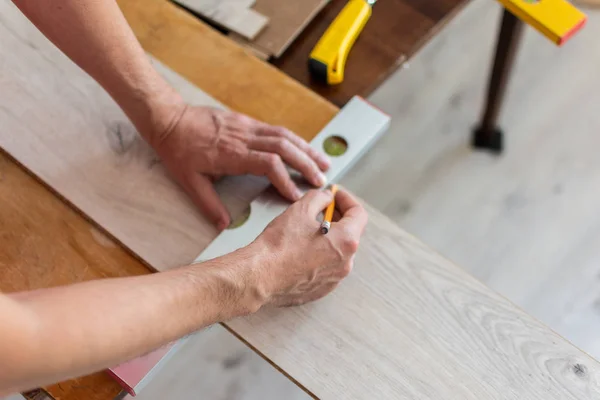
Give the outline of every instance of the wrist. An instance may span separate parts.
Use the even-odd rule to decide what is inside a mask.
[[[134,78],[125,79],[121,82],[107,84],[103,85],[119,105],[134,125],[141,136],[153,147],[161,136],[172,128],[180,117],[187,106],[180,94],[153,69],[144,73],[135,74]]]
[[[168,85],[161,90],[146,96],[143,100],[142,111],[140,117],[131,118],[141,136],[155,149],[177,124],[187,107],[188,106],[176,90]]]
[[[216,295],[221,298],[220,303],[224,305],[220,319],[222,321],[237,317],[248,315],[256,312],[267,303],[268,296],[266,290],[263,268],[265,257],[264,252],[257,246],[250,245],[208,262],[212,264],[212,270],[218,281]],[[198,264],[199,269],[206,271],[207,263]]]
[[[249,314],[254,313],[267,304],[270,296],[268,281],[268,267],[266,267],[268,260],[268,253],[264,247],[254,241],[249,245],[232,253],[240,256],[243,261],[240,265],[241,275],[244,280],[243,291],[244,289],[244,305],[243,309]]]
[[[259,236],[258,238],[246,247],[247,251],[252,254],[254,258],[253,267],[253,277],[252,286],[255,293],[260,294],[261,302],[261,306],[271,303],[273,299],[279,292],[280,279],[276,276],[277,270],[277,264],[282,262],[278,258],[273,247]]]

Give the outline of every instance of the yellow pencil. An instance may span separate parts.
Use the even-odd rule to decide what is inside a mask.
[[[335,206],[335,195],[338,190],[338,186],[336,184],[332,184],[330,189],[334,197],[333,201],[329,205],[325,211],[324,219],[321,225],[321,231],[323,234],[327,234],[331,228],[331,224],[333,217]]]

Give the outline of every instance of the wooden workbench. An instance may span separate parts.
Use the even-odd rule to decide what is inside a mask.
[[[307,138],[313,137],[335,113],[336,108],[277,71],[256,60],[225,39],[162,0],[122,0],[121,5],[142,43],[149,52],[230,107],[275,124],[285,124]],[[149,273],[148,269],[26,173],[4,155],[0,160],[0,232],[4,244],[0,250],[0,289],[4,291],[26,290],[106,277]],[[120,388],[103,374],[95,375],[48,387],[49,393],[60,399],[108,399],[114,397]],[[597,364],[586,360],[587,365],[574,364],[574,371],[561,369],[559,375],[584,380],[597,378]],[[373,211],[377,225],[382,231],[378,237],[397,237],[400,245],[411,244],[411,239]],[[531,322],[526,328],[532,327],[552,337],[539,323]],[[435,256],[427,256],[432,267],[444,264]],[[464,287],[464,280],[456,280],[458,294]],[[475,285],[484,295],[482,286],[469,279],[469,286]],[[434,254],[419,245],[421,254]],[[496,295],[492,297],[493,302],[501,302]],[[524,314],[517,311],[515,315],[521,318]]]

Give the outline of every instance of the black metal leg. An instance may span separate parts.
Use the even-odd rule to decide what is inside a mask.
[[[511,13],[505,9],[502,16],[502,20],[496,47],[496,52],[491,77],[489,83],[485,108],[479,127],[475,128],[472,144],[475,148],[484,149],[498,154],[502,152],[503,148],[503,134],[497,124],[498,119],[506,89],[510,75],[522,34],[523,27],[523,23]]]

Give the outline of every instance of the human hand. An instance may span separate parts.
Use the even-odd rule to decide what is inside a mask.
[[[242,114],[205,107],[186,106],[170,127],[155,137],[151,142],[167,169],[209,219],[222,231],[230,224],[230,217],[213,186],[213,181],[224,175],[238,175],[249,174],[266,176],[282,195],[292,201],[298,200],[302,194],[291,178],[285,166],[286,164],[301,173],[312,185],[321,186],[327,182],[323,172],[329,168],[329,162],[325,155],[313,149],[304,140],[285,128],[272,126],[255,120]]]
[[[355,254],[368,219],[367,214],[362,205],[347,192],[340,189],[336,195],[336,207],[342,216],[337,222],[333,222],[329,233],[325,235],[320,232],[320,224],[317,220],[317,215],[333,200],[331,191],[311,190],[299,201],[292,205],[281,215],[270,223],[265,230],[250,246],[255,254],[261,254],[262,264],[258,273],[261,291],[266,297],[266,303],[278,306],[290,306],[303,304],[321,298],[333,290],[351,271]]]

